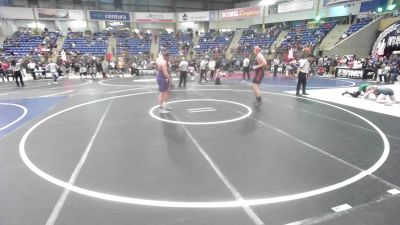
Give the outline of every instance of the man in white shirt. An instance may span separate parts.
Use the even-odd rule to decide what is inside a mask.
[[[275,58],[273,61],[274,70],[273,75],[275,78],[277,75],[278,67],[280,63],[280,62],[279,58]]]
[[[31,73],[32,76],[34,80],[38,79],[36,77],[36,75],[34,71],[36,66],[36,62],[35,64],[31,59],[27,66],[28,69],[28,73]]]
[[[101,64],[102,68],[102,72],[103,78],[107,78],[107,74],[109,70],[109,65],[108,61],[104,59]]]
[[[21,71],[21,67],[22,59],[21,59],[17,62],[16,60],[12,60],[11,63],[11,68],[13,72],[14,77],[16,82],[17,87],[20,87],[20,83],[24,88],[24,84],[23,77]],[[19,79],[20,81],[20,82],[18,81]]]
[[[50,72],[53,77],[53,83],[55,84],[59,83],[57,82],[58,78],[58,71],[57,73],[58,65],[54,62],[56,61],[53,61],[49,64],[48,64],[46,69],[50,71]]]
[[[200,82],[201,84],[203,77],[206,82],[207,82],[206,74],[207,72],[207,66],[208,62],[207,62],[206,58],[203,58],[200,63],[200,75],[199,84]]]
[[[300,86],[302,86],[302,95],[309,95],[306,91],[307,77],[309,76],[311,67],[312,56],[311,55],[307,57],[309,58],[304,58],[299,61],[298,78],[297,86],[296,91],[296,96],[301,96],[299,90],[300,92]]]
[[[116,77],[116,63],[114,61],[110,61],[109,64],[109,70],[111,75],[115,75],[113,76]]]
[[[250,61],[248,57],[249,56],[246,56],[243,61],[243,82],[245,79],[246,73],[249,80],[250,78]]]
[[[210,72],[210,77],[212,81],[214,79],[215,71],[216,62],[215,61],[212,57],[211,59],[208,64],[208,65]]]
[[[181,87],[183,83],[183,88],[184,87],[186,87],[187,77],[188,71],[188,67],[189,65],[185,58],[183,56],[182,60],[179,65],[180,76],[179,83],[179,87]]]

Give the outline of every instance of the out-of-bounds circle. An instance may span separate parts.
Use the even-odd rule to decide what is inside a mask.
[[[351,81],[344,80],[340,80],[338,81],[349,83],[350,85],[335,86],[331,87],[327,86],[307,86],[308,89],[321,89],[338,88],[348,88],[356,86],[356,83],[355,83]],[[281,87],[292,88],[297,86],[295,85],[285,85],[267,84],[260,84],[261,86],[270,87]],[[252,83],[247,81],[245,81],[248,85],[252,85]]]
[[[301,199],[326,193],[339,189],[354,183],[371,174],[381,167],[389,156],[390,150],[390,144],[385,134],[377,126],[367,119],[349,110],[331,104],[316,100],[307,98],[302,99],[328,106],[344,111],[364,121],[377,131],[382,139],[384,146],[382,155],[375,164],[368,169],[364,170],[352,177],[340,182],[324,187],[304,192],[292,194],[266,198],[249,199],[226,201],[193,202],[181,201],[171,201],[151,199],[144,199],[105,193],[86,189],[70,184],[66,181],[61,180],[52,176],[39,168],[28,158],[25,147],[27,139],[36,128],[47,121],[57,116],[69,111],[88,105],[113,99],[134,96],[158,93],[156,92],[144,92],[110,97],[81,104],[62,110],[43,119],[30,128],[23,136],[19,144],[19,150],[20,156],[25,164],[30,169],[36,174],[46,180],[54,184],[76,193],[95,198],[122,203],[149,206],[164,207],[187,208],[220,208],[237,207],[261,205],[284,202]],[[228,91],[248,93],[252,91],[245,90],[223,89],[196,89],[196,91]],[[265,94],[284,96],[294,98],[299,98],[294,96],[280,93],[261,92]],[[176,90],[175,92],[186,91],[184,90]]]
[[[104,86],[121,87],[128,86],[132,86],[134,85],[120,84],[122,85],[116,84],[110,84],[104,83],[107,81],[120,80],[124,78],[113,78],[115,79],[112,79],[102,80],[97,83]]]
[[[194,125],[213,125],[234,122],[244,119],[250,116],[253,112],[251,108],[241,103],[231,101],[215,99],[189,99],[187,100],[181,100],[173,101],[169,102],[169,104],[173,104],[183,102],[195,102],[204,101],[215,102],[219,102],[237,105],[242,107],[246,109],[247,113],[244,114],[239,117],[227,120],[216,121],[204,122],[191,122],[179,121],[162,118],[154,113],[155,110],[159,108],[159,106],[157,105],[153,107],[149,110],[149,115],[154,118],[161,121],[171,123],[177,124]]]
[[[32,86],[26,86],[22,89],[26,90],[24,89],[30,89],[40,87],[49,86],[52,84],[49,82],[40,82],[42,83],[46,83],[44,84],[40,84]],[[15,87],[10,87],[0,88],[3,89],[14,89],[17,87],[13,86]]]
[[[26,116],[28,111],[26,107],[23,106],[18,104],[8,103],[0,103],[0,105],[3,105],[15,107],[22,109],[23,113],[16,119],[10,123],[9,123],[6,125],[2,127],[0,127],[0,131],[2,131],[6,129],[15,124],[21,120]]]
[[[117,87],[129,87],[142,86],[147,86],[145,85],[141,85],[143,84],[139,85],[140,84],[136,85],[132,83],[133,84],[110,84],[105,82],[107,81],[111,81],[127,79],[129,78],[113,78],[115,79],[112,79],[102,80],[97,83],[104,86]],[[153,84],[152,86],[154,86]]]

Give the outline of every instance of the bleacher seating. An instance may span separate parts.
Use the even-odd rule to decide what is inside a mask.
[[[234,47],[236,48],[232,50],[236,53],[247,53],[251,52],[254,48],[256,46],[258,46],[263,49],[269,49],[272,44],[274,43],[280,32],[280,29],[271,29],[264,33],[255,31],[254,29],[244,29],[238,45]]]
[[[186,55],[187,54],[189,54],[189,51],[192,45],[193,35],[192,33],[184,32],[180,32],[178,38],[178,46],[181,52]]]
[[[206,32],[201,34],[199,41],[199,45],[195,47],[196,53],[199,54],[207,53],[213,51],[211,52],[224,53],[230,44],[234,35],[234,32],[230,32],[220,33],[215,31],[213,32]]]
[[[20,32],[16,31],[11,38],[6,39],[3,45],[3,51],[5,56],[10,56],[12,55],[16,57],[23,57],[29,55],[29,56],[42,55],[46,53],[51,53],[52,49],[55,45],[59,36],[59,32],[44,32],[40,35],[33,35],[28,31]]]
[[[152,35],[150,34],[144,34],[142,35],[136,35],[132,36],[124,37],[119,36],[117,39],[117,55],[119,55],[123,53],[132,54],[150,54],[151,45],[152,41]]]
[[[368,18],[365,18],[357,19],[357,21],[351,25],[348,31],[346,32],[347,36],[349,36],[354,33],[366,26],[372,21],[372,18],[366,17]]]
[[[302,25],[297,25],[293,26],[285,39],[282,43],[280,48],[283,49],[296,46],[302,48],[307,47],[314,48],[317,44],[321,42],[325,36],[329,33],[336,24],[335,20],[325,23],[321,23],[318,27],[310,28],[306,24]]]
[[[178,45],[177,40],[174,34],[170,33],[161,33],[159,39],[159,50],[166,50],[168,51],[170,55],[178,55],[179,53],[179,49]]]
[[[67,53],[71,53],[88,54],[98,56],[103,56],[107,53],[108,47],[108,40],[109,36],[108,32],[97,32],[92,35],[85,36],[80,32],[70,32],[64,42],[63,48]]]

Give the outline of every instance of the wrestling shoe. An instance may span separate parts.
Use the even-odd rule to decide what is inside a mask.
[[[170,113],[170,111],[163,108],[160,108],[159,110],[159,114],[166,114]]]

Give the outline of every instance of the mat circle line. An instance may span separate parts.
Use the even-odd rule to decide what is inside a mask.
[[[232,104],[240,106],[246,109],[247,113],[239,117],[233,119],[217,121],[205,122],[188,122],[171,120],[159,117],[160,116],[155,115],[154,111],[159,108],[159,104],[153,107],[149,110],[149,115],[155,119],[158,120],[165,122],[176,124],[195,125],[213,125],[234,122],[244,119],[250,116],[253,112],[251,108],[243,104],[236,102],[224,100],[214,99],[188,99],[186,100],[180,100],[168,102],[168,104],[172,104],[182,102],[187,102],[204,101],[219,102]]]
[[[21,120],[26,116],[28,112],[27,108],[23,106],[18,104],[8,103],[0,103],[0,105],[12,106],[15,107],[19,108],[23,110],[23,113],[15,120],[2,127],[0,127],[0,131],[2,131],[6,129],[15,124]]]
[[[351,85],[345,86],[336,86],[332,87],[324,86],[326,87],[318,86],[310,86],[308,83],[307,88],[310,89],[322,89],[339,88],[348,88],[356,86],[356,83],[352,82],[353,81],[339,80],[340,81],[344,82],[351,83]],[[295,85],[283,85],[267,84],[269,83],[265,84],[262,83],[261,86],[270,87],[279,87],[294,88],[297,86]],[[246,81],[244,82],[248,85],[252,85],[254,83]]]
[[[376,163],[369,168],[343,181],[324,187],[299,193],[266,198],[259,198],[225,201],[215,201],[201,202],[173,201],[149,199],[136,198],[125,196],[114,195],[86,189],[73,185],[54,177],[38,168],[29,158],[26,153],[25,145],[28,138],[33,131],[39,126],[48,120],[68,111],[84,106],[113,99],[134,96],[159,93],[157,92],[145,92],[109,97],[84,103],[70,107],[48,116],[38,122],[25,132],[19,144],[19,153],[21,158],[25,164],[33,173],[54,184],[76,193],[99,199],[128,204],[148,206],[159,207],[182,208],[226,208],[263,205],[290,201],[307,198],[336,190],[354,183],[371,174],[381,167],[388,158],[390,151],[390,145],[386,136],[381,129],[364,117],[353,112],[335,105],[313,99],[298,97],[292,95],[268,92],[261,92],[266,94],[298,98],[318,103],[344,111],[364,121],[376,130],[382,139],[384,146],[382,154]],[[199,89],[195,91],[231,91],[251,93],[253,91],[247,90],[223,89]],[[175,90],[175,92],[186,91],[184,90]]]

